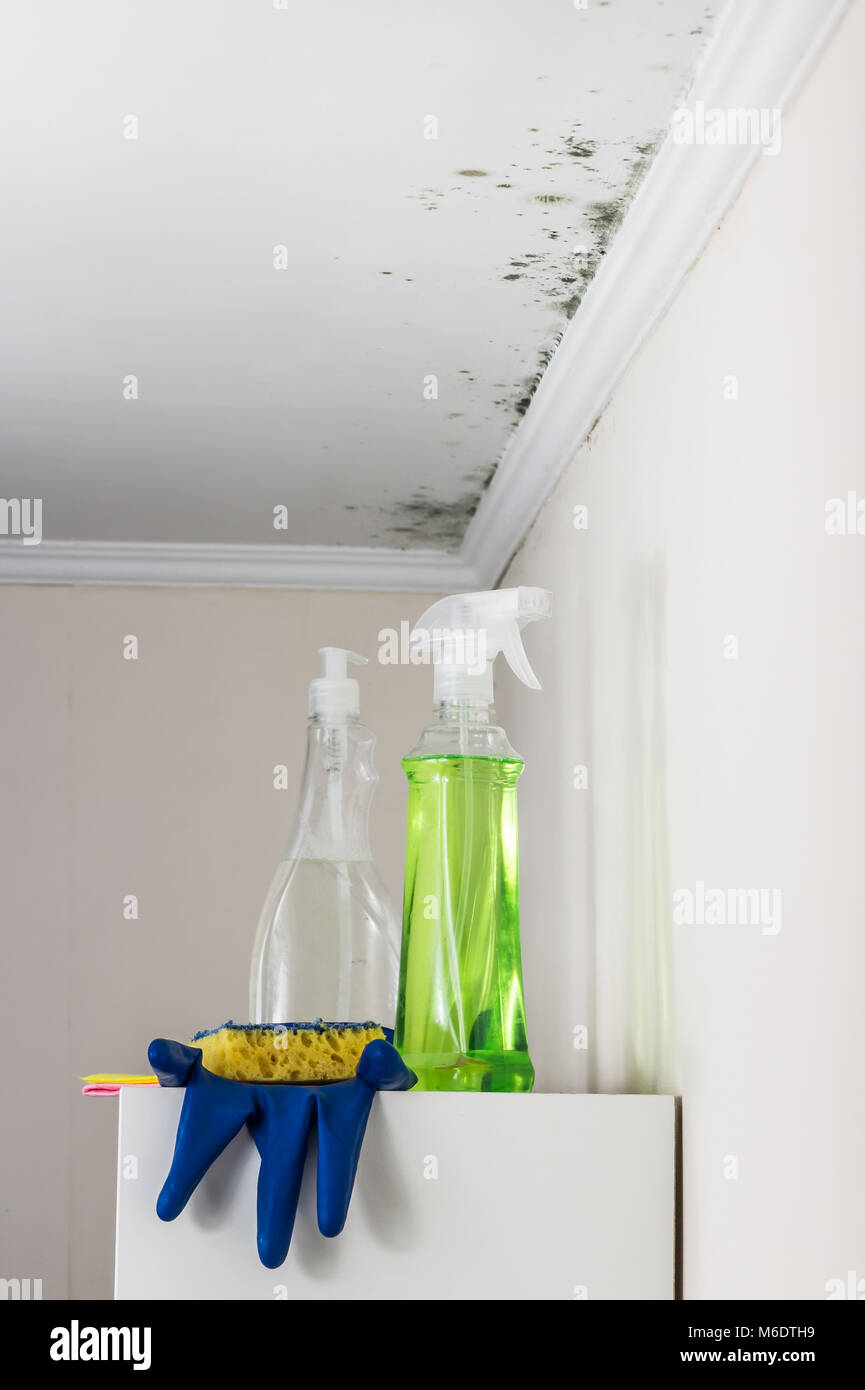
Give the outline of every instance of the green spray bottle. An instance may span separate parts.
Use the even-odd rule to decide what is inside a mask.
[[[409,782],[409,797],[403,927],[395,1044],[419,1078],[417,1090],[530,1092],[535,1077],[527,1045],[520,945],[516,790],[523,763],[496,722],[493,704],[493,662],[501,651],[515,675],[531,688],[541,689],[522,646],[521,629],[529,622],[551,615],[551,594],[543,589],[524,587],[451,596],[431,605],[412,632],[412,660],[434,662],[435,718],[402,763]]]

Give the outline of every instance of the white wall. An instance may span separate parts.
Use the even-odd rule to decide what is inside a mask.
[[[377,631],[420,616],[427,596],[390,594],[64,588],[0,588],[0,649],[3,653],[0,828],[3,958],[0,997],[7,1047],[2,1076],[0,1247],[3,1277],[42,1278],[44,1298],[112,1296],[116,1110],[113,1102],[81,1098],[79,1076],[96,1071],[147,1072],[147,1043],[157,1035],[180,1038],[229,1018],[246,1019],[248,961],[260,905],[291,827],[305,746],[307,682],[318,671],[317,647],[325,643],[355,647],[371,658],[360,674],[363,714],[378,735],[376,760],[381,779],[373,811],[372,852],[396,900],[401,901],[407,791],[399,760],[415,740],[433,696],[428,669],[377,664]],[[139,920],[123,920],[123,897],[138,894]],[[289,790],[273,790],[273,767],[289,767]],[[139,660],[123,660],[125,635],[139,637]]]
[[[528,637],[542,695],[500,680],[499,713],[526,762],[520,807],[524,948],[531,1043],[541,1088],[669,1089],[683,1095],[686,1297],[824,1297],[826,1281],[854,1269],[865,1279],[863,1030],[863,683],[865,536],[827,536],[823,504],[854,489],[865,499],[860,413],[865,364],[862,323],[865,222],[859,171],[865,102],[861,78],[865,9],[856,3],[784,123],[782,153],[761,159],[744,192],[622,383],[502,582],[547,585],[555,591],[555,622]],[[779,888],[782,928],[773,936],[753,926],[672,925],[672,894],[701,882],[712,888]],[[573,1050],[573,1026],[590,1024],[590,1050]],[[588,504],[589,530],[573,529],[573,507]],[[585,763],[589,790],[574,790],[571,770]],[[739,400],[723,397],[726,375],[738,377]],[[725,637],[738,638],[739,659],[725,659]]]

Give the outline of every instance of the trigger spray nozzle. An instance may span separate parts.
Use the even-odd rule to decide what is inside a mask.
[[[522,629],[530,622],[551,616],[552,594],[545,589],[522,586],[514,588],[454,595],[438,601],[425,612],[413,629],[412,640],[421,643],[428,651],[427,658],[434,663],[436,704],[448,700],[491,705],[493,701],[493,664],[499,653],[503,654],[512,672],[529,688],[540,689],[540,684],[529,662],[521,636]]]

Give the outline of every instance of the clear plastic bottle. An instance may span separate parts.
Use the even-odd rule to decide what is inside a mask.
[[[373,760],[375,737],[360,721],[358,684],[346,675],[348,661],[365,664],[365,658],[340,648],[322,648],[323,676],[311,682],[306,760],[295,827],[285,856],[278,866],[260,916],[251,960],[249,1002],[251,1022],[268,1023],[321,1019],[358,1023],[369,1020],[392,1027],[395,1015],[399,941],[396,911],[370,856],[368,823],[370,808],[378,777]]]

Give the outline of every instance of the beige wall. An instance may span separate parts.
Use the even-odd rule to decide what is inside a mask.
[[[858,174],[865,99],[861,78],[865,7],[855,4],[783,126],[782,154],[760,160],[744,192],[628,374],[502,582],[547,585],[555,591],[555,620],[531,631],[531,659],[546,688],[539,695],[502,680],[498,711],[527,763],[521,791],[522,905],[530,1036],[540,1087],[675,1088],[683,1095],[686,1297],[825,1297],[826,1280],[865,1275],[865,1093],[862,1086],[864,953],[862,864],[865,839],[865,536],[828,536],[823,528],[825,500],[865,491],[860,415],[865,363],[862,323],[865,214]],[[781,931],[772,936],[753,926],[672,926],[672,893],[701,881],[709,887],[781,888]],[[573,1051],[572,1028],[590,1025],[590,1049]],[[589,531],[573,529],[573,507],[589,505]],[[589,790],[572,787],[576,764],[588,765]],[[739,400],[723,398],[726,375],[738,376]],[[738,660],[724,659],[727,636],[739,640]]]
[[[381,776],[372,824],[373,854],[395,898],[401,897],[407,787],[398,761],[418,735],[431,701],[431,674],[422,668],[383,666],[375,661],[378,630],[420,616],[426,596],[390,594],[63,588],[0,588],[0,643],[4,658],[0,759],[4,969],[0,986],[8,1049],[2,1080],[2,1276],[42,1277],[45,1297],[111,1297],[115,1105],[81,1098],[77,1076],[99,1070],[147,1071],[146,1047],[155,1035],[183,1038],[200,1027],[247,1016],[247,969],[257,914],[290,828],[305,744],[307,682],[318,670],[316,651],[321,644],[353,646],[372,659],[360,674],[363,715],[378,735],[377,763]],[[272,770],[280,762],[289,767],[290,790],[273,790]],[[122,903],[125,894],[139,895],[139,919],[124,921]],[[139,660],[123,659],[123,638],[138,636]]]

